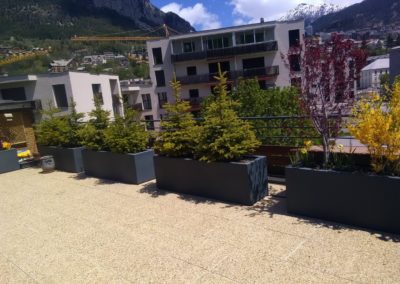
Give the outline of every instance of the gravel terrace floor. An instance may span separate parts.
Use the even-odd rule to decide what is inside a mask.
[[[400,283],[400,236],[371,232],[327,222],[287,215],[283,187],[272,185],[273,195],[251,207],[232,205],[190,196],[185,196],[157,190],[153,181],[141,186],[136,186],[83,177],[61,172],[41,174],[39,169],[33,168],[0,175],[0,283],[170,283]]]

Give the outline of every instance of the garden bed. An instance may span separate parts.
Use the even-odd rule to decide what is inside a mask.
[[[290,166],[286,168],[287,196],[287,204],[288,212],[305,216],[333,221],[367,228],[395,233],[400,233],[400,177],[395,177],[372,175],[361,173],[342,172],[329,170],[321,170],[306,168],[296,168]]]
[[[79,173],[84,171],[82,157],[82,151],[84,147],[69,148],[50,146],[44,146],[38,145],[38,149],[41,156],[45,156],[50,155],[54,157],[55,163],[55,167],[57,170],[75,173]]]
[[[86,149],[82,150],[83,164],[86,175],[104,179],[108,179],[131,184],[139,184],[154,179],[154,169],[153,158],[154,154],[153,150],[149,150],[134,154],[122,154],[103,151],[94,151]]]
[[[172,158],[155,155],[154,160],[155,171],[157,182],[157,187],[166,190],[186,194],[194,195],[216,199],[228,202],[251,205],[264,197],[268,194],[266,164],[266,157],[260,156],[250,156],[249,159],[243,162],[214,162],[210,163],[202,162],[190,159],[178,158]]]
[[[20,169],[20,166],[18,160],[17,154],[17,150],[15,149],[10,149],[8,150],[0,150],[0,174],[3,173],[14,171]]]

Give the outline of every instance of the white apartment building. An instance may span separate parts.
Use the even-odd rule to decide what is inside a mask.
[[[223,71],[228,71],[229,87],[233,87],[238,78],[258,78],[261,87],[266,88],[274,86],[282,87],[291,85],[288,66],[283,58],[287,55],[289,47],[302,43],[304,32],[304,21],[277,22],[273,21],[247,25],[190,33],[147,42],[147,49],[149,54],[150,76],[153,83],[151,91],[149,90],[152,109],[146,114],[148,118],[160,119],[164,113],[162,106],[166,101],[173,101],[172,90],[169,83],[175,73],[182,86],[182,97],[190,102],[192,106],[192,111],[198,111],[202,99],[210,94],[216,82],[214,78],[219,63]]]
[[[0,105],[12,102],[40,102],[42,109],[48,109],[49,105],[53,105],[61,110],[61,114],[67,114],[71,108],[71,101],[75,101],[77,111],[87,114],[94,108],[94,98],[98,98],[103,103],[103,108],[111,112],[111,119],[115,115],[123,115],[123,109],[121,99],[121,90],[118,76],[104,75],[96,75],[80,72],[67,72],[61,73],[7,77],[0,77]],[[36,111],[36,119],[39,119],[38,113]]]
[[[366,66],[361,70],[360,85],[360,89],[366,89],[379,90],[381,87],[381,76],[385,74],[389,74],[390,60],[389,58],[381,58],[374,61]]]
[[[150,122],[146,125],[148,130],[154,130],[155,125],[152,121],[154,120],[154,111],[160,107],[158,100],[152,99],[152,94],[154,90],[151,80],[135,79],[132,80],[124,80],[120,82],[122,95],[124,103],[136,110],[140,112],[140,116],[142,120],[149,120]]]

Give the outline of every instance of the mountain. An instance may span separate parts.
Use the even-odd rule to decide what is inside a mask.
[[[151,4],[149,0],[0,0],[0,38],[6,39],[12,36],[16,37],[46,39],[64,39],[69,38],[74,35],[92,35],[99,34],[101,35],[134,30],[145,30],[158,27],[165,23],[170,27],[175,30],[182,33],[189,32],[194,30],[188,22],[173,13],[165,13],[160,10]]]
[[[363,2],[352,5],[337,12],[323,16],[316,20],[313,24],[313,28],[315,32],[319,32],[344,31],[362,29],[374,29],[391,26],[394,28],[399,27],[400,23],[400,0],[364,0]]]
[[[305,19],[305,25],[307,26],[313,22],[317,19],[321,17],[338,11],[342,9],[339,5],[329,4],[325,3],[321,5],[315,5],[311,4],[301,3],[296,7],[288,12],[285,16],[279,19],[285,21],[292,20]]]

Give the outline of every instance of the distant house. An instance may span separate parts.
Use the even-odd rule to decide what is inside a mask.
[[[107,63],[107,61],[104,55],[90,55],[88,56],[84,56],[83,60],[83,64],[90,65],[98,65]]]
[[[76,108],[78,112],[89,113],[94,107],[94,99],[97,98],[102,102],[104,109],[110,111],[112,117],[116,115],[123,115],[121,99],[121,90],[118,76],[108,75],[96,75],[80,72],[65,72],[63,73],[56,73],[10,77],[0,77],[0,109],[10,104],[19,104],[40,106],[45,109],[52,105],[60,109],[61,114],[67,114],[71,109],[71,105],[72,99],[76,104]],[[35,121],[40,120],[40,114],[37,108],[34,112]]]
[[[361,71],[360,88],[363,89],[370,89],[379,90],[381,86],[381,76],[385,74],[389,74],[389,63],[390,59],[388,58],[381,58],[374,61],[368,65],[364,67]]]
[[[66,72],[72,70],[73,67],[75,67],[76,63],[74,59],[72,59],[74,58],[66,60],[64,59],[59,60],[55,60],[50,63],[51,71],[53,73],[57,73]]]

